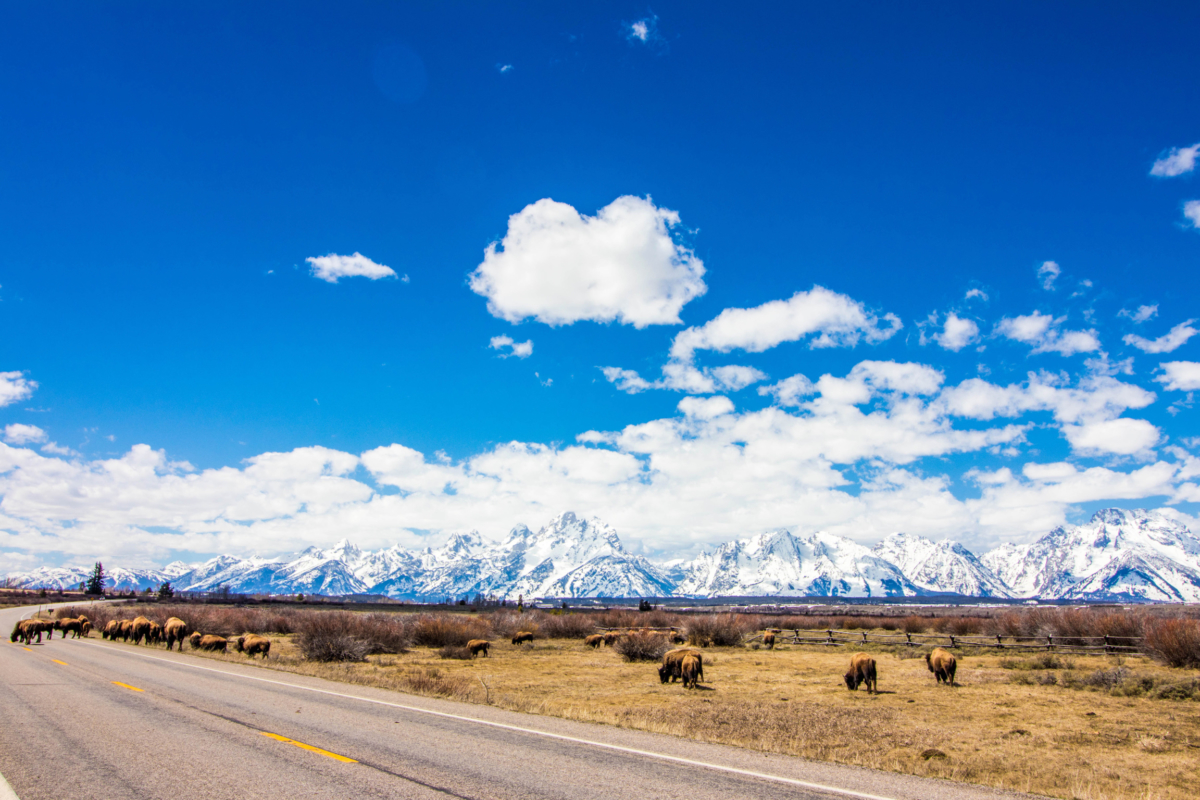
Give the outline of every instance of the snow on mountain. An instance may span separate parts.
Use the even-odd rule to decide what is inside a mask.
[[[1017,596],[1030,597],[1105,600],[1136,599],[1181,602],[1200,602],[1200,540],[1186,527],[1162,511],[1106,509],[1097,512],[1085,526],[1059,526],[1031,545],[1004,545],[985,554],[980,560],[1004,580]]]
[[[710,553],[703,554],[686,567],[685,579],[675,588],[675,594],[691,596],[834,596],[867,597],[909,596],[922,593],[894,565],[876,555],[869,549],[846,538],[822,532],[797,537],[784,529],[726,543]]]
[[[915,586],[928,592],[949,593],[968,596],[1009,598],[1013,593],[998,576],[966,548],[956,542],[946,541],[936,543],[924,537],[905,533],[892,533],[872,549],[875,554],[896,566]]]
[[[912,534],[894,533],[872,549],[824,531],[797,536],[784,529],[726,543],[690,561],[677,559],[658,564],[625,551],[615,530],[601,521],[563,513],[536,532],[520,524],[501,542],[485,540],[476,532],[457,533],[439,547],[413,551],[396,546],[366,553],[345,539],[326,549],[314,547],[281,558],[219,556],[199,564],[172,563],[161,569],[109,569],[109,588],[142,590],[169,581],[179,590],[245,593],[341,595],[367,593],[419,600],[480,594],[509,597],[780,596],[894,597],[943,592],[973,596],[1122,600],[1200,601],[1200,539],[1165,511],[1107,509],[1097,513],[1087,525],[1058,527],[1030,545],[1005,544],[978,558],[956,542],[934,542]],[[90,567],[42,568],[7,576],[10,586],[75,588],[90,575]]]

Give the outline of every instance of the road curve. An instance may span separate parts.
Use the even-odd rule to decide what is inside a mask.
[[[895,800],[1008,800],[1026,795],[766,754],[664,736],[396,693],[99,640],[61,640],[26,647],[5,641],[0,648],[0,771],[19,798],[246,798],[560,798],[564,800],[765,798]],[[0,610],[0,627],[6,633],[29,609]]]

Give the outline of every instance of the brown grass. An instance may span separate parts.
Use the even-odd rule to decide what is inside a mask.
[[[261,666],[347,682],[669,734],[766,751],[1083,800],[1181,800],[1194,797],[1200,774],[1200,717],[1194,697],[1200,697],[1200,677],[1193,671],[1170,669],[1144,657],[1073,656],[1058,660],[1043,656],[959,655],[958,688],[937,687],[917,649],[871,648],[879,666],[879,696],[847,691],[840,680],[852,650],[782,644],[773,651],[713,647],[705,651],[705,682],[697,693],[659,683],[654,663],[627,663],[609,647],[594,650],[573,639],[546,640],[533,650],[494,640],[490,659],[442,659],[437,649],[421,647],[401,655],[373,655],[360,664],[318,664],[301,658],[292,636],[275,637],[270,661]],[[245,662],[243,655],[196,654],[232,662]],[[1125,697],[1123,686],[1159,686]],[[923,757],[933,750],[946,755]]]

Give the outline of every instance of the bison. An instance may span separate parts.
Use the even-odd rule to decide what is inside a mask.
[[[521,631],[511,638],[512,644],[517,645],[528,642],[532,642],[534,639],[534,633],[527,631]]]
[[[686,638],[680,632],[676,631],[672,631],[669,638],[672,644],[681,645],[686,643]]]
[[[268,638],[255,634],[248,634],[237,638],[236,643],[236,648],[238,652],[244,652],[248,657],[252,657],[257,654],[261,654],[264,660],[268,657],[271,643]]]
[[[701,656],[694,654],[689,654],[684,656],[680,663],[680,674],[684,688],[695,688],[702,673],[702,667]]]
[[[471,655],[472,659],[481,653],[484,657],[488,657],[490,644],[489,640],[478,639],[468,640],[467,647]]]
[[[156,622],[152,621],[150,623],[150,628],[146,638],[147,644],[152,644],[156,645],[161,641],[163,630],[162,626]]]
[[[775,633],[768,632],[764,634],[763,639],[763,645],[768,649],[773,649],[775,645],[776,641],[776,637]]]
[[[115,640],[119,634],[121,623],[120,621],[114,619],[107,623],[102,631],[102,638]]]
[[[209,651],[220,651],[227,654],[228,640],[223,637],[214,635],[205,635],[193,634],[192,643],[194,648]]]
[[[664,655],[662,665],[658,668],[661,683],[673,682],[681,676],[681,665],[684,658],[689,655],[700,657],[700,651],[693,648],[684,647],[671,650]],[[698,671],[699,679],[703,679],[702,660]]]
[[[67,618],[56,620],[55,625],[56,629],[62,632],[64,640],[68,633],[73,633],[76,639],[80,637],[82,630],[82,625],[80,619]]]
[[[149,644],[149,638],[152,624],[150,620],[143,616],[138,616],[132,621],[130,631],[130,637],[135,645],[140,644],[144,638]]]
[[[168,650],[172,650],[175,643],[179,643],[181,652],[183,643],[188,635],[188,627],[186,623],[180,619],[175,617],[170,617],[164,625],[164,637],[168,646]]]
[[[615,631],[609,631],[603,634],[603,643],[607,646],[613,646],[622,634]]]
[[[604,636],[600,634],[593,634],[595,635],[590,635],[585,638],[584,643],[587,646],[594,648],[600,647],[604,640]]]
[[[945,683],[949,685],[954,685],[954,681],[956,669],[956,659],[954,655],[940,647],[935,649],[930,653],[926,654],[925,658],[929,671],[935,674],[936,683]]]
[[[121,620],[119,624],[119,629],[117,635],[118,637],[127,642],[132,634],[133,622],[132,620]]]
[[[875,660],[867,654],[861,652],[855,654],[852,658],[849,669],[843,677],[849,690],[856,690],[860,684],[866,683],[868,693],[877,693],[877,676]]]

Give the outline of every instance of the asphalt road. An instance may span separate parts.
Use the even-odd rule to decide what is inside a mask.
[[[55,640],[27,648],[4,640],[0,653],[0,772],[21,800],[76,798],[287,798],[517,798],[697,800],[779,798],[887,798],[891,800],[975,800],[1029,797],[969,786],[776,756],[610,727],[573,722],[338,683],[99,640]],[[5,634],[29,609],[0,610],[0,626]]]

